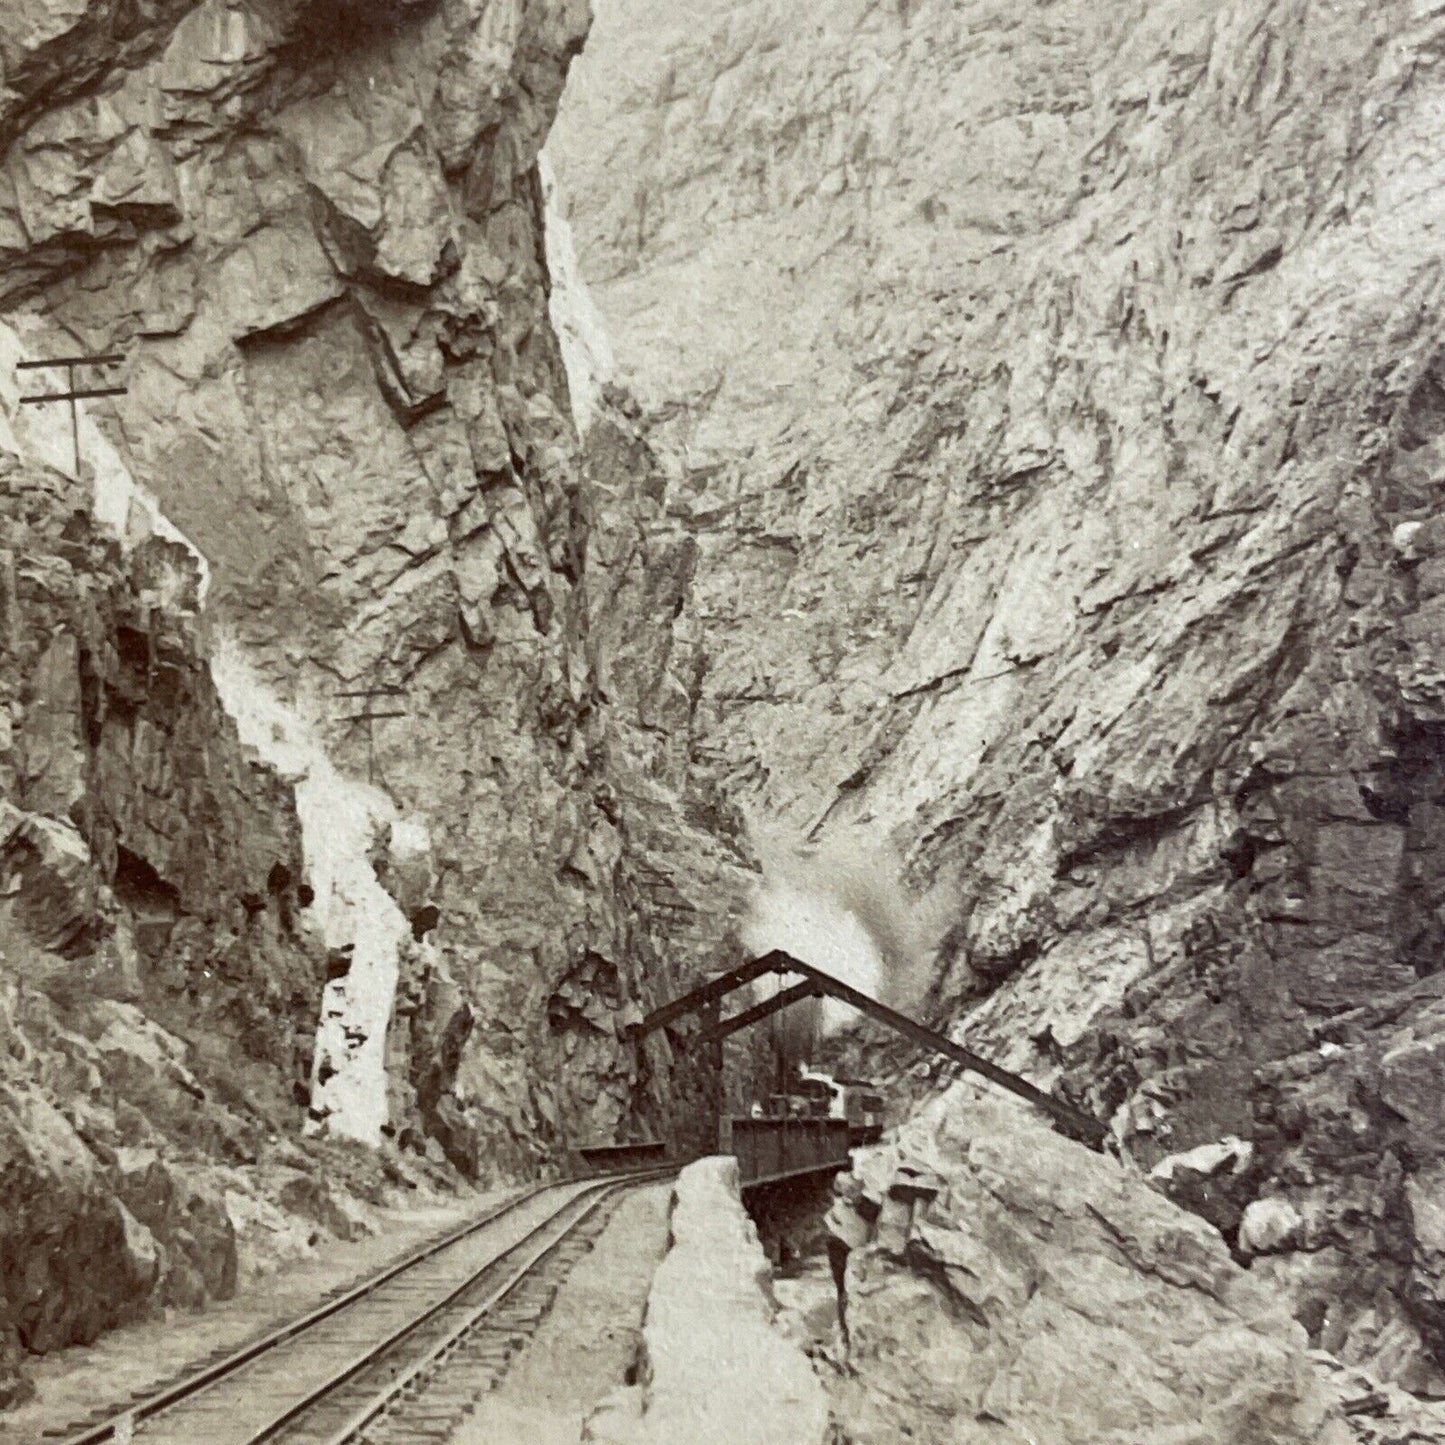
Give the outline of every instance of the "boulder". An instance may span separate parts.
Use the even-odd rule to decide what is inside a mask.
[[[904,1237],[883,1212],[868,1244],[851,1252],[846,1277],[850,1367],[868,1398],[855,1439],[882,1442],[889,1401],[916,1441],[1029,1439],[1040,1445],[1128,1445],[1144,1440],[1182,1445],[1320,1445],[1351,1439],[1307,1357],[1308,1340],[1283,1301],[1239,1267],[1215,1230],[1166,1199],[1131,1169],[1055,1134],[1030,1111],[961,1083],[926,1107],[892,1142],[858,1154],[856,1171],[868,1191],[886,1191],[902,1170],[935,1173],[946,1187],[930,1200],[920,1200]]]
[[[159,1241],[164,1251],[164,1267],[157,1281],[160,1303],[198,1309],[209,1300],[227,1298],[235,1291],[238,1263],[235,1231],[222,1200],[203,1180],[190,1175],[184,1168],[164,1162],[155,1149],[124,1147],[116,1151],[113,1174],[120,1199]],[[324,1192],[325,1185],[317,1184],[317,1193]]]
[[[27,1349],[42,1353],[62,1345],[92,1342],[103,1330],[145,1314],[159,1273],[159,1256],[153,1236],[107,1188],[101,1168],[65,1117],[34,1089],[0,1086],[0,1252],[9,1323]]]
[[[15,1331],[8,1324],[0,1323],[0,1411],[22,1403],[34,1394],[34,1386],[24,1369],[22,1349]],[[0,1296],[0,1322],[8,1318],[8,1311],[4,1299]]]
[[[283,1209],[303,1215],[313,1220],[339,1239],[350,1240],[362,1237],[370,1231],[367,1222],[353,1202],[329,1186],[326,1181],[308,1173],[295,1176],[280,1189],[275,1199]]]
[[[1241,1253],[1248,1255],[1276,1253],[1298,1244],[1306,1222],[1299,1210],[1288,1199],[1279,1198],[1254,1200],[1244,1209],[1238,1232],[1238,1245]]]

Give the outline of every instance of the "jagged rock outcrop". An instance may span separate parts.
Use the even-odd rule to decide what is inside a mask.
[[[837,1205],[850,1245],[845,1282],[849,1374],[839,1387],[844,1432],[858,1443],[899,1439],[1076,1445],[1133,1442],[1344,1445],[1354,1438],[1334,1393],[1308,1356],[1305,1330],[1291,1318],[1286,1298],[1235,1264],[1215,1230],[1156,1194],[1139,1175],[1054,1134],[1018,1107],[959,1084],[880,1148],[864,1152]]]
[[[604,505],[579,453],[557,339],[550,324],[539,151],[590,13],[582,0],[456,0],[400,5],[204,0],[131,10],[98,3],[0,22],[8,90],[0,165],[0,305],[34,355],[83,346],[126,354],[127,396],[92,413],[123,465],[212,563],[209,611],[272,690],[315,722],[316,737],[345,777],[371,780],[431,838],[428,953],[398,960],[403,1000],[396,1040],[375,1041],[387,1002],[374,1000],[322,1072],[390,1057],[394,1102],[420,1101],[425,1127],[460,1167],[486,1175],[524,1171],[580,1141],[667,1124],[669,1059],[655,1047],[643,1058],[621,1033],[629,1005],[672,979],[687,959],[633,904],[674,883],[634,833],[675,826],[624,816],[619,798],[660,816],[679,812],[679,781],[617,731],[641,738],[652,724],[604,694],[604,646],[589,635],[615,590],[631,586],[642,608],[655,601],[591,533],[642,527],[630,479],[618,476]],[[645,651],[653,619],[632,614],[614,632]],[[377,705],[338,695],[380,684],[401,690]],[[659,667],[669,670],[672,618],[661,618]],[[323,1084],[312,1100],[321,1123],[337,1108]],[[685,676],[648,692],[648,709],[688,683]],[[404,714],[368,724],[355,716],[371,710]],[[372,1116],[387,1090],[368,1078]]]
[[[28,945],[69,963],[53,979],[72,996],[98,990],[123,1001],[162,1001],[177,1024],[203,1019],[250,1057],[274,1067],[279,1090],[306,1083],[324,962],[300,925],[305,900],[299,829],[289,786],[243,750],[209,678],[196,608],[194,562],[184,550],[155,537],[126,557],[77,504],[72,482],[0,454],[0,515],[5,525],[0,557],[0,712],[7,722],[0,752],[0,859],[6,891],[5,927]],[[189,591],[190,609],[174,602]]]
[[[299,1145],[326,952],[306,922],[300,832],[291,786],[245,749],[213,686],[203,648],[195,559],[185,548],[154,536],[126,552],[93,519],[71,480],[0,452],[0,1259],[0,1407],[26,1394],[20,1349],[42,1354],[170,1306],[193,1308],[233,1293],[240,1268],[264,1266],[268,1250],[246,1223],[253,1206],[312,1233],[347,1234],[365,1221],[349,1190],[379,1199],[384,1169],[322,1144]],[[427,1169],[390,1163],[395,1178],[418,1188]]]
[[[662,1445],[685,1437],[703,1445],[823,1445],[834,1438],[825,1392],[802,1349],[776,1329],[767,1258],[739,1193],[737,1160],[715,1155],[697,1160],[678,1174],[671,1201],[667,1252],[658,1266],[649,1291],[634,1384],[616,1390],[599,1404],[583,1426],[582,1441],[604,1445]]]
[[[1437,130],[1445,15],[1436,4],[1150,6],[847,1],[824,14],[759,0],[701,18],[693,7],[616,0],[602,10],[548,149],[570,205],[580,262],[615,341],[619,378],[640,396],[651,446],[677,458],[665,508],[698,543],[686,615],[696,619],[701,659],[695,752],[732,800],[779,814],[815,834],[886,831],[908,854],[913,882],[953,901],[930,1004],[943,1021],[990,1000],[962,1029],[974,1043],[1108,1115],[1142,1164],[1235,1134],[1255,1147],[1250,1168],[1189,1195],[1232,1241],[1252,1204],[1299,1216],[1252,1265],[1287,1284],[1315,1342],[1429,1392],[1443,1388],[1435,1193],[1442,1157],[1435,1109],[1440,989],[1441,554],[1442,298]]]

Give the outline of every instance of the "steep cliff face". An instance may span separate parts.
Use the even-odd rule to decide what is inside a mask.
[[[17,12],[0,30],[8,87],[0,180],[0,302],[33,356],[83,349],[125,353],[128,395],[91,413],[120,462],[211,561],[213,625],[235,643],[218,677],[248,740],[279,765],[306,772],[300,806],[346,855],[327,864],[327,942],[352,948],[349,975],[329,987],[310,1100],[316,1125],[365,1139],[421,1126],[469,1173],[507,1172],[614,1129],[666,1123],[666,1058],[644,1059],[621,1038],[629,1001],[665,982],[683,955],[637,921],[650,867],[616,801],[636,752],[637,787],[672,812],[677,773],[621,742],[622,708],[605,695],[593,619],[627,578],[609,572],[607,528],[643,526],[630,478],[614,479],[611,523],[589,501],[549,299],[538,152],[590,14],[581,0],[451,0],[403,5],[206,0],[144,9],[98,4]],[[362,852],[389,829],[388,894],[379,896]],[[662,620],[658,669],[670,667],[670,617]]]
[[[154,536],[128,556],[75,503],[70,481],[1,454],[5,522],[3,711],[6,721],[0,776],[13,921],[35,947],[76,962],[67,986],[133,997],[143,990],[170,999],[180,1018],[204,997],[207,1016],[249,1056],[275,1066],[281,1091],[305,1086],[325,960],[300,927],[306,899],[298,824],[290,787],[245,752],[212,684],[200,642],[195,559],[181,546]]]
[[[0,505],[0,901],[4,1117],[0,1142],[0,1405],[25,1388],[13,1371],[15,1342],[45,1352],[166,1304],[198,1304],[233,1287],[251,1233],[360,1229],[353,1193],[472,1177],[532,1174],[571,1145],[626,1132],[687,1134],[698,1060],[623,1037],[630,1020],[720,947],[741,874],[736,820],[692,764],[697,638],[681,613],[697,549],[661,506],[662,482],[629,417],[589,389],[605,369],[585,359],[586,305],[550,284],[539,148],[589,15],[575,0],[97,4],[14,7],[0,21],[0,412]],[[17,360],[117,352],[125,396],[81,407],[82,479],[45,468],[71,468],[68,417],[20,404]],[[559,328],[593,428],[584,452],[574,423]],[[383,1144],[374,1157],[325,1136]]]
[[[203,650],[196,559],[184,546],[155,535],[126,552],[91,516],[70,479],[0,453],[0,1211],[0,1408],[27,1392],[17,1347],[41,1354],[169,1306],[195,1307],[232,1293],[242,1272],[317,1237],[365,1227],[357,1192],[377,1199],[385,1171],[411,1188],[445,1179],[433,1166],[370,1163],[329,1145],[298,1147],[328,955],[306,920],[301,834],[291,786],[246,750],[213,685]]]
[[[1126,1148],[1144,1163],[1234,1134],[1251,1148],[1161,1173],[1260,1270],[1286,1283],[1315,1342],[1433,1391],[1445,1353],[1440,1231],[1441,895],[1442,648],[1439,516],[1445,415],[1438,132],[1445,15],[1436,4],[1191,4],[841,3],[822,14],[761,0],[701,18],[694,8],[615,0],[602,9],[549,149],[571,205],[580,258],[657,448],[680,459],[665,502],[699,549],[687,610],[701,637],[697,756],[732,800],[779,814],[815,836],[887,832],[907,851],[913,881],[954,901],[929,1005],[975,1043],[1111,1117]]]

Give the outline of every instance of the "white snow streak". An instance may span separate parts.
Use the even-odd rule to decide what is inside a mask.
[[[312,1107],[326,1112],[328,1130],[375,1145],[387,1120],[385,1040],[397,984],[399,950],[410,926],[376,876],[367,852],[381,829],[391,824],[394,844],[402,852],[427,847],[426,831],[414,820],[402,821],[384,792],[338,773],[310,725],[268,687],[231,638],[218,638],[212,650],[211,671],[218,691],[243,740],[294,783],[308,877],[315,894],[312,919],[330,948],[353,947],[350,972],[325,987],[316,1044],[317,1071],[313,1079]]]
[[[367,853],[380,828],[391,825],[394,853],[423,852],[430,844],[424,824],[400,817],[386,794],[338,772],[306,717],[273,693],[231,638],[216,639],[210,671],[223,704],[237,724],[242,741],[294,782],[308,879],[315,895],[309,917],[329,948],[353,947],[350,972],[324,988],[313,1070],[312,1106],[324,1113],[327,1131],[377,1145],[387,1118],[385,1040],[399,971],[399,949],[408,931],[407,920],[376,878]],[[0,322],[0,448],[70,475],[75,468],[68,406],[20,406],[21,385],[28,391],[58,390],[64,372],[17,372],[15,363],[30,354],[54,354],[55,346],[25,343],[12,327]],[[202,598],[209,582],[210,566],[201,551],[165,516],[155,498],[134,480],[119,455],[81,406],[79,421],[82,460],[94,477],[92,511],[129,548],[153,533],[188,548],[200,568]]]

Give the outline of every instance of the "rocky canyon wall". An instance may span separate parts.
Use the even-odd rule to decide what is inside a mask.
[[[0,305],[34,356],[81,350],[123,352],[126,396],[90,410],[121,462],[210,561],[212,627],[235,646],[219,679],[248,741],[279,765],[316,777],[332,768],[346,788],[311,810],[349,844],[327,873],[336,883],[327,943],[349,951],[330,987],[310,1100],[314,1126],[371,1140],[418,1126],[470,1175],[515,1172],[614,1130],[668,1128],[667,1045],[640,1054],[621,1037],[630,1006],[694,959],[688,929],[711,951],[720,933],[692,922],[731,896],[732,844],[706,839],[707,788],[684,806],[688,717],[670,745],[655,741],[687,690],[688,644],[662,607],[692,544],[649,525],[645,478],[596,472],[630,457],[580,453],[550,301],[539,150],[590,14],[579,0],[175,4],[136,10],[98,3],[16,13],[0,36],[7,79],[0,186]],[[644,653],[653,664],[643,690],[608,682]],[[262,695],[305,724],[279,740],[271,708],[244,702]],[[628,587],[639,592],[626,628],[601,620]],[[660,864],[683,836],[701,875]],[[382,897],[360,849],[381,838]]]
[[[0,451],[0,1180],[0,1408],[28,1392],[18,1349],[44,1353],[170,1306],[194,1308],[233,1292],[239,1276],[321,1236],[364,1228],[363,1196],[379,1199],[385,1169],[330,1146],[298,1147],[328,955],[307,923],[301,833],[291,786],[244,747],[210,679],[197,600],[202,573],[185,545],[154,534],[125,552],[76,495],[73,480]],[[433,1164],[419,1160],[391,1178],[412,1188],[446,1182]]]
[[[68,418],[19,406],[12,376],[0,388],[6,424],[0,551],[0,854],[4,870],[0,1230],[5,1242],[0,1398],[21,1393],[13,1345],[45,1352],[167,1304],[196,1305],[233,1287],[243,1231],[362,1228],[350,1194],[445,1183],[448,1163],[475,1180],[534,1174],[577,1144],[627,1134],[687,1134],[702,1078],[665,1039],[630,1044],[625,1025],[721,949],[745,862],[738,819],[693,761],[698,642],[682,606],[696,566],[695,541],[662,507],[663,480],[631,417],[589,387],[585,302],[552,282],[538,153],[590,14],[578,0],[95,4],[13,7],[0,20],[0,348],[6,360],[115,351],[125,395],[81,407],[82,478],[69,478]],[[589,436],[580,444],[558,332],[567,340]],[[336,1139],[383,1145],[373,1157]]]
[[[1445,9],[1435,3],[1024,3],[1013,0],[842,0],[823,11],[755,0],[720,10],[609,0],[578,65],[548,151],[567,194],[580,258],[655,449],[671,460],[665,508],[698,551],[684,612],[700,641],[695,759],[731,802],[787,820],[804,836],[888,835],[950,915],[926,1003],[973,1043],[1095,1109],[1144,1167],[1225,1138],[1243,1141],[1161,1169],[1159,1180],[1216,1224],[1251,1269],[1285,1284],[1314,1343],[1433,1393],[1445,1355],[1442,1227],[1442,767],[1441,495],[1445,400],[1441,161]]]

